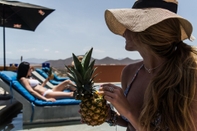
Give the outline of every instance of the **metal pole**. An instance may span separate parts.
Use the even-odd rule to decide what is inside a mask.
[[[6,60],[5,57],[6,59],[5,49],[6,51],[5,46],[5,26],[3,24],[3,46],[4,60],[4,70],[6,70]]]
[[[4,70],[6,70],[6,60],[5,57],[6,59],[5,49],[6,51],[5,46],[5,15],[4,4],[3,6],[3,21],[2,19],[3,25],[3,50],[4,64]]]

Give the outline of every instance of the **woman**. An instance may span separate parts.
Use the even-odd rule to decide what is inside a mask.
[[[79,56],[77,57],[80,62],[82,61],[83,57],[84,56]],[[72,68],[74,65],[74,61],[72,61],[71,64]]]
[[[121,81],[122,89],[112,84],[103,84],[100,89],[100,93],[104,95],[104,98],[114,106],[118,112],[116,112],[110,109],[109,114],[106,120],[110,125],[119,125],[127,127],[127,131],[183,131],[197,131],[197,85],[196,81],[197,79],[197,61],[196,63],[197,51],[193,47],[183,42],[183,40],[188,39],[192,40],[192,26],[190,22],[176,14],[177,6],[177,1],[173,0],[165,0],[167,1],[159,0],[155,1],[149,0],[139,0],[141,1],[136,1],[132,9],[116,9],[106,10],[105,15],[106,24],[113,33],[123,36],[126,40],[126,44],[125,49],[128,51],[138,51],[143,59],[141,62],[131,64],[126,66],[122,72]]]
[[[73,92],[62,92],[66,89],[73,90],[74,92],[75,88],[72,86],[74,85],[70,80],[66,80],[61,83],[52,89],[48,89],[44,87],[49,79],[48,77],[42,84],[38,81],[38,80],[30,78],[32,70],[33,69],[28,62],[21,62],[18,68],[17,75],[17,79],[31,94],[40,99],[47,101],[54,101],[58,98],[73,97]]]

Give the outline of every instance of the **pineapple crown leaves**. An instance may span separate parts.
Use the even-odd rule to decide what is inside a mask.
[[[86,51],[86,53],[81,61],[81,63],[75,54],[73,54],[74,67],[68,68],[70,67],[64,66],[68,69],[68,73],[67,73],[70,79],[76,83],[76,87],[81,87],[85,89],[81,89],[78,90],[82,90],[86,89],[85,90],[89,92],[90,93],[92,93],[92,87],[94,84],[94,80],[93,82],[94,78],[98,75],[95,75],[93,78],[94,71],[95,73],[96,68],[94,68],[95,61],[94,59],[91,63],[90,60],[91,62],[91,57],[93,49],[92,47],[87,53]]]
[[[88,52],[87,51],[83,58],[81,62],[81,64],[84,68],[86,71],[88,69],[90,61],[91,61],[91,57],[93,49],[92,47]],[[96,61],[92,62],[90,65],[91,67],[91,65],[94,66],[94,62]],[[93,63],[93,64],[92,65],[92,63]]]
[[[49,76],[52,75],[53,71],[52,73],[53,69],[54,68],[50,67],[48,73]]]
[[[89,65],[92,67],[94,66],[94,62],[93,62],[90,64],[89,64],[91,60],[91,57],[93,49],[92,47],[88,52],[86,52],[82,60],[81,59],[81,63],[77,56],[73,53],[72,55],[73,55],[74,66],[77,71],[81,74],[84,74],[87,69],[88,71]]]
[[[95,70],[93,67],[94,67],[95,60],[93,60],[90,65],[89,68],[87,68],[86,72],[84,74],[84,81],[89,81],[93,74]]]
[[[74,70],[74,67],[69,68],[69,67],[65,65],[65,67],[66,67],[68,71],[67,74],[71,81],[82,81],[81,75],[79,74],[77,74],[79,73]],[[75,83],[79,85],[76,85],[76,87],[79,86],[80,83]]]
[[[91,78],[94,72],[94,67],[93,69],[95,61],[94,59],[90,64],[90,62],[93,49],[92,47],[84,56],[81,62],[79,60],[76,56],[77,55],[73,54],[74,65],[74,69],[70,68],[74,71],[78,77],[76,78],[80,78],[83,82],[83,84],[87,84]]]

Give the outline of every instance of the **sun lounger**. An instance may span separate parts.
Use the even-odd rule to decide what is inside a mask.
[[[55,72],[54,75],[54,80],[58,82],[61,82],[65,80],[69,79],[69,77],[59,77]],[[49,72],[50,69],[47,67],[43,67],[41,70],[45,72],[45,73]],[[46,77],[46,75],[42,75],[45,77]],[[48,75],[47,76],[48,78]]]
[[[35,69],[35,71],[45,79],[49,77],[48,76],[46,72],[45,72],[41,69],[37,69],[39,68]],[[53,79],[48,82],[52,83],[54,85],[59,85],[57,84],[61,83],[61,81],[57,81]]]
[[[40,81],[41,83],[45,81],[46,78],[48,78],[48,76],[46,72],[45,72],[47,67],[40,69],[38,68],[34,69],[36,70],[32,72],[32,76]],[[57,85],[63,81],[70,78],[66,77],[58,77],[54,72],[54,79],[49,81],[49,83],[48,81],[46,85],[48,88],[52,88]]]
[[[36,79],[42,83],[45,81],[45,78],[36,71],[33,71],[32,73],[32,77]],[[52,84],[49,80],[46,84],[46,87],[51,89],[55,86],[57,85]]]
[[[41,69],[37,68],[32,72],[32,76],[41,82],[41,83],[45,81],[46,78],[48,78],[48,74],[46,72],[50,69],[47,67],[45,67]],[[65,80],[70,79],[67,77],[61,77],[57,76],[54,72],[54,79],[49,81],[49,82],[46,83],[46,85],[48,88],[52,88],[60,83]]]
[[[23,107],[23,123],[26,124],[40,123],[53,122],[60,122],[67,121],[80,120],[80,114],[78,113],[80,101],[76,100],[72,98],[59,99],[54,102],[49,102],[37,99],[26,90],[16,79],[16,73],[11,71],[1,71],[0,74],[0,87],[1,87],[12,95],[13,99],[14,98],[21,103],[22,103]]]
[[[55,85],[57,85],[63,81],[69,79],[68,77],[60,77],[56,75],[58,74],[53,73],[54,77],[54,79],[50,80],[51,83]],[[41,69],[36,68],[38,69],[35,69],[35,71],[36,71],[42,76],[46,79],[47,77],[48,79],[48,74],[46,73],[50,70],[49,69],[48,67],[45,67]]]

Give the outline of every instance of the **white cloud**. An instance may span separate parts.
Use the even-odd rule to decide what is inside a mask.
[[[38,50],[35,48],[32,48],[28,49],[20,49],[16,51],[18,52],[29,53],[36,52]]]
[[[61,52],[59,51],[55,51],[56,54],[59,54]]]
[[[10,51],[6,51],[6,54],[14,54]]]
[[[104,53],[106,51],[99,49],[94,49],[94,52],[97,53]]]
[[[44,52],[49,52],[51,50],[47,49],[44,49]]]
[[[33,52],[38,50],[36,48],[32,48],[31,51]]]
[[[55,59],[66,58],[71,57],[73,52],[77,55],[82,55],[86,52],[93,46],[93,57],[98,58],[103,58],[107,56],[114,58],[123,58],[127,57],[134,58],[139,58],[141,57],[138,53],[125,51],[124,47],[125,45],[123,38],[119,36],[114,35],[107,27],[104,18],[104,13],[105,9],[109,8],[113,8],[130,7],[135,0],[121,2],[123,1],[103,1],[105,0],[98,1],[86,0],[88,1],[68,0],[55,0],[57,1],[49,0],[20,0],[22,1],[39,5],[43,5],[47,7],[55,9],[55,11],[48,16],[42,22],[37,28],[35,32],[28,31],[16,30],[6,28],[6,49],[7,58],[18,58],[23,54],[26,58],[30,58],[37,57],[35,58]],[[196,36],[196,29],[197,19],[193,17],[192,12],[195,12],[196,8],[187,9],[189,6],[195,7],[197,2],[194,0],[190,0],[191,5],[185,5],[186,1],[180,1],[179,12],[182,16],[188,17],[191,21],[193,25],[194,29],[193,35]],[[196,41],[192,42],[186,42],[196,46]],[[3,35],[0,30],[0,39],[3,39]],[[2,51],[4,47],[0,46],[0,51]]]
[[[16,52],[24,52],[22,53],[30,52],[30,50],[28,49],[21,49]]]

